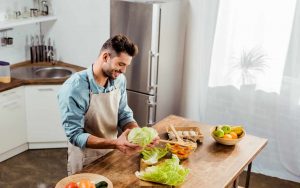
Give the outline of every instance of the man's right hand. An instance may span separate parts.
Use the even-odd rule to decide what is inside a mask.
[[[122,133],[117,139],[115,143],[116,145],[116,149],[120,150],[122,152],[126,155],[132,155],[141,151],[142,149],[142,147],[136,144],[130,143],[127,139],[127,137],[130,131],[130,129],[128,129]]]

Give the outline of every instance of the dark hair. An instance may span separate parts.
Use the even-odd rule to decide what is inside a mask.
[[[134,56],[138,53],[138,48],[136,44],[135,44],[127,37],[125,35],[119,34],[120,35],[116,35],[107,40],[103,45],[101,49],[101,53],[104,50],[113,50],[118,56],[121,52],[125,52],[129,55],[133,57]]]

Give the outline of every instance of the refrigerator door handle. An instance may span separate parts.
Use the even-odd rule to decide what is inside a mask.
[[[151,102],[150,99],[147,103],[148,109],[148,113],[147,118],[148,126],[153,126],[156,120],[156,104],[155,102]]]
[[[150,92],[151,92],[151,90],[156,88],[157,86],[156,84],[152,85],[152,76],[153,72],[152,67],[153,67],[152,58],[154,57],[158,57],[159,54],[157,53],[152,53],[152,51],[149,51],[148,58],[148,67],[147,82],[147,87]]]

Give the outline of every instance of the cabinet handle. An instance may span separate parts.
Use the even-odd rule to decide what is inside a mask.
[[[2,94],[3,97],[12,95],[16,93],[17,92],[13,91],[11,92],[10,92]]]
[[[148,92],[149,90],[151,94],[151,91],[157,87],[157,86],[155,83],[154,85],[152,84],[153,78],[152,76],[153,72],[153,65],[152,58],[157,57],[160,55],[157,53],[152,53],[152,51],[149,51],[148,58],[148,69],[147,82],[147,86]],[[157,68],[156,69],[157,71]]]
[[[55,91],[51,88],[39,88],[38,91],[43,91],[41,92],[46,91]]]
[[[147,126],[153,126],[153,125],[156,121],[156,105],[157,105],[153,100],[153,98],[151,101],[150,97],[147,102],[148,109],[147,118]]]
[[[10,102],[9,102],[5,104],[2,105],[2,109],[3,108],[15,107],[19,104],[18,103],[17,101],[12,101]]]

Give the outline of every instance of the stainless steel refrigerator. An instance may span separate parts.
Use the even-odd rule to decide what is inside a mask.
[[[140,126],[150,126],[161,119],[171,114],[179,114],[181,91],[184,46],[185,30],[185,1],[181,0],[163,1],[129,1],[111,0],[110,19],[110,36],[121,33],[126,35],[138,45],[139,51],[138,55],[134,58],[131,64],[127,69],[125,75],[127,79],[127,87],[128,103],[134,113],[134,117]]]

